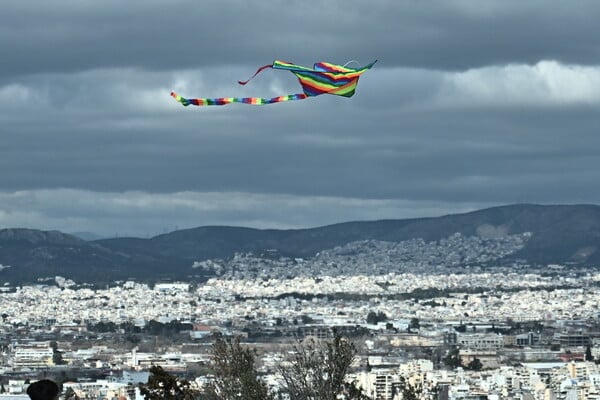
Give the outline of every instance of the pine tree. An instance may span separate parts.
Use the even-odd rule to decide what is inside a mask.
[[[469,362],[466,368],[470,370],[476,371],[480,371],[483,367],[483,365],[481,361],[477,358],[474,358],[473,360]]]
[[[419,400],[422,398],[423,390],[421,384],[413,385],[408,382],[404,376],[400,376],[400,384],[401,398],[404,400]]]
[[[444,364],[448,367],[449,367],[453,369],[462,366],[462,362],[459,353],[459,348],[455,346],[454,346],[443,359]]]
[[[192,388],[190,382],[186,380],[180,379],[168,373],[161,366],[152,366],[150,369],[150,376],[146,385],[140,385],[140,391],[146,400],[194,400],[199,398],[199,394],[198,390]]]

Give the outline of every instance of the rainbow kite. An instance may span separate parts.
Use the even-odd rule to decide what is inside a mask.
[[[184,106],[193,105],[199,106],[222,105],[233,103],[240,103],[256,105],[272,104],[286,101],[301,100],[323,94],[329,94],[347,97],[353,96],[360,76],[374,65],[375,61],[361,68],[356,69],[345,66],[322,62],[316,63],[312,69],[277,60],[270,64],[259,68],[251,78],[246,81],[238,81],[239,84],[244,85],[265,69],[270,68],[287,70],[293,73],[298,79],[303,89],[303,93],[280,96],[272,98],[243,97],[207,98],[196,98],[190,99],[182,97],[172,91],[170,95]]]

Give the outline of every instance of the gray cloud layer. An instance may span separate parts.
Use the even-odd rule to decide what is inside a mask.
[[[460,211],[495,204],[518,202],[564,203],[575,202],[596,203],[600,197],[598,168],[600,85],[600,29],[594,17],[600,13],[600,4],[594,1],[425,1],[329,1],[311,5],[298,1],[215,1],[197,2],[144,0],[131,2],[37,1],[10,4],[0,15],[0,49],[4,55],[0,75],[0,226],[21,226],[145,234],[161,231],[165,225],[241,224],[253,226],[311,226],[351,219],[394,218]],[[273,96],[300,91],[292,75],[283,71],[267,71],[243,88],[235,83],[276,58],[306,64],[322,60],[342,63],[354,59],[363,64],[378,58],[380,62],[361,79],[356,96],[351,99],[323,96],[305,101],[261,107],[238,105],[208,108],[182,108],[167,95],[173,89],[185,96]],[[228,197],[259,200],[260,206],[234,207]],[[181,199],[204,210],[200,213],[179,205]],[[124,207],[116,205],[133,197],[137,200]],[[162,198],[160,208],[151,199]]]
[[[12,55],[4,63],[5,73],[58,72],[129,66],[167,70],[175,66],[198,67],[263,63],[275,57],[305,63],[321,58],[338,60],[382,58],[389,65],[441,69],[462,69],[478,66],[516,62],[534,63],[542,59],[554,59],[568,63],[597,64],[600,58],[596,39],[600,34],[597,22],[600,6],[595,0],[576,0],[569,2],[538,0],[524,2],[516,0],[394,1],[387,0],[361,1],[333,0],[309,3],[302,1],[277,0],[256,2],[241,0],[191,2],[183,1],[133,0],[125,6],[117,0],[99,2],[64,0],[45,2],[38,0],[4,7],[0,22],[0,48]]]

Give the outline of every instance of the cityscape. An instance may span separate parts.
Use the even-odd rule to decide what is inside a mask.
[[[150,368],[157,364],[170,373],[187,378],[200,391],[211,378],[210,361],[215,335],[240,339],[242,345],[256,350],[258,372],[274,393],[278,391],[277,367],[298,344],[310,340],[330,341],[336,332],[352,341],[357,353],[348,378],[373,399],[397,399],[405,383],[420,388],[419,399],[600,399],[600,370],[594,360],[600,360],[600,273],[591,268],[558,265],[535,266],[516,263],[504,265],[497,260],[522,248],[531,233],[484,239],[456,234],[436,242],[414,240],[396,243],[377,241],[354,242],[318,253],[313,259],[290,259],[270,250],[261,255],[236,253],[231,259],[196,262],[192,267],[207,270],[214,277],[200,282],[165,282],[152,284],[121,280],[103,288],[61,277],[41,279],[38,285],[14,286],[6,284],[0,290],[2,346],[1,367],[4,393],[14,399],[22,398],[27,381],[47,375],[61,380],[63,391],[69,389],[80,398],[112,398],[141,399],[139,385],[147,382]]]

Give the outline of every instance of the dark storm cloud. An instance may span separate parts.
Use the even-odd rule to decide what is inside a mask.
[[[192,68],[213,65],[262,65],[276,58],[305,63],[326,59],[340,62],[355,59],[365,63],[377,57],[388,66],[409,66],[434,69],[462,69],[501,63],[534,63],[542,59],[554,59],[565,63],[596,64],[600,59],[600,52],[596,39],[600,34],[596,16],[600,14],[600,3],[593,0],[579,0],[568,2],[541,0],[527,1],[362,1],[334,0],[309,4],[303,1],[204,1],[200,2],[137,0],[124,3],[114,0],[100,2],[60,0],[51,2],[37,1],[17,2],[5,7],[0,15],[0,47],[5,55],[1,74],[4,78],[18,74],[73,71],[110,67],[134,67],[166,70],[179,66]]]

